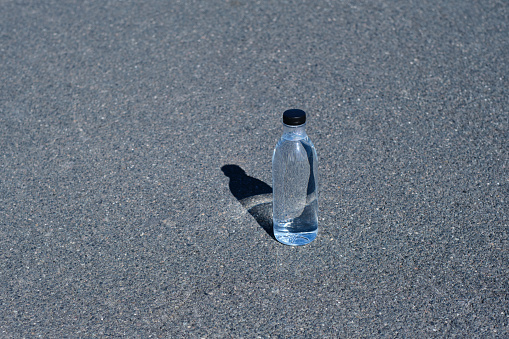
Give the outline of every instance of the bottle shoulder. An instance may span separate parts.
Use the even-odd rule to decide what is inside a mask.
[[[302,159],[311,157],[318,161],[316,149],[315,147],[310,139],[306,138],[297,140],[287,139],[282,137],[275,146],[273,156],[273,160],[282,156],[284,157],[284,154],[301,154],[297,158],[302,157]]]
[[[296,136],[291,136],[283,135],[278,141],[276,145],[276,148],[281,146],[282,145],[288,145],[295,144],[312,147],[313,149],[315,148],[313,143],[310,138],[306,135],[305,137],[299,138],[294,137]]]

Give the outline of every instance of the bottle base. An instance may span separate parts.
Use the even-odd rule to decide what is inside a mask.
[[[295,246],[300,246],[305,245],[313,241],[317,235],[317,231],[313,232],[292,233],[284,232],[274,232],[275,239],[281,243],[286,245]]]

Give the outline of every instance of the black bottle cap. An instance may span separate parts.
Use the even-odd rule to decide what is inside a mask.
[[[303,110],[297,109],[289,109],[291,110],[286,110],[283,114],[283,123],[287,125],[296,126],[304,124],[306,121],[306,114]]]

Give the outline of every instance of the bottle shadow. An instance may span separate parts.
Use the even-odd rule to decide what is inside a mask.
[[[261,227],[274,239],[272,215],[272,188],[264,182],[258,179],[248,176],[242,168],[236,165],[229,164],[221,167],[221,169],[225,175],[229,178],[229,188],[232,194],[241,204],[254,218]]]

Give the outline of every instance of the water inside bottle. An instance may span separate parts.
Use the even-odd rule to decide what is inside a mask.
[[[282,243],[289,245],[304,245],[312,241],[316,238],[318,225],[317,214],[317,201],[316,198],[311,202],[306,204],[301,215],[295,218],[280,220],[274,218],[274,235],[276,239]]]
[[[279,242],[289,245],[304,245],[316,239],[318,225],[317,214],[318,207],[317,198],[316,167],[316,152],[312,143],[307,137],[299,140],[286,139],[284,136],[276,148],[273,160],[273,173],[274,203],[273,210],[274,236]]]

